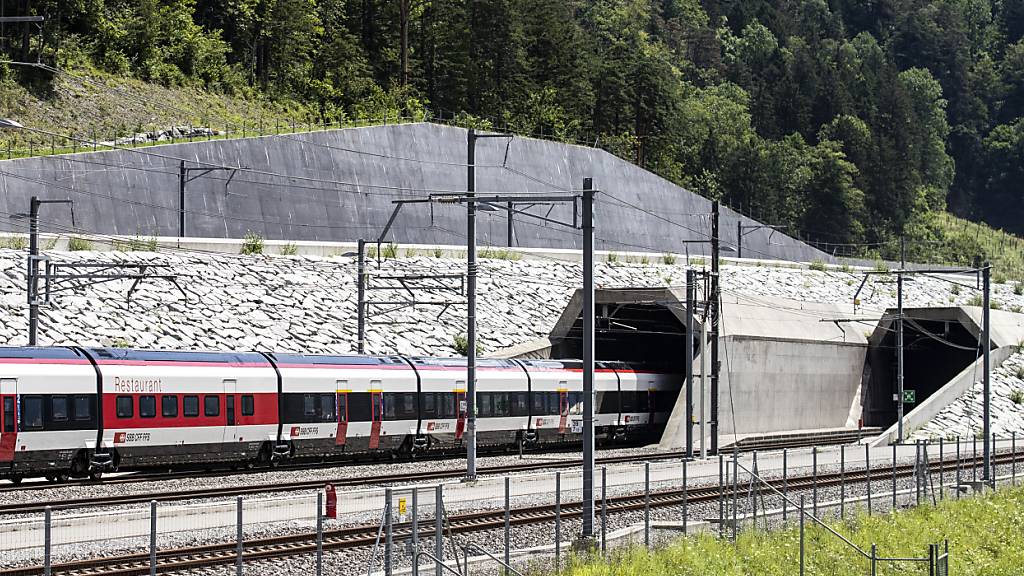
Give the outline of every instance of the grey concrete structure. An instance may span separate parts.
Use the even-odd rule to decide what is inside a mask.
[[[726,292],[722,298],[720,411],[719,416],[722,445],[749,435],[794,430],[856,428],[861,415],[861,378],[867,351],[867,340],[863,332],[822,320],[842,317],[840,305],[802,302],[774,297],[759,297],[755,301],[744,295]],[[597,290],[599,325],[602,317],[608,319],[598,337],[598,359],[613,359],[602,355],[602,340],[615,338],[617,359],[650,359],[680,365],[685,337],[685,296],[683,288],[641,289]],[[575,294],[550,333],[550,349],[542,339],[513,351],[527,356],[548,351],[558,357],[573,356],[578,340],[572,335],[578,328],[582,305],[579,293]],[[677,450],[684,446],[686,425],[684,404],[676,402],[660,446]],[[695,378],[695,417],[701,420],[699,380]],[[656,335],[630,335],[630,329],[640,324]],[[710,390],[705,390],[705,422],[710,418]],[[699,357],[692,369],[700,374]],[[628,326],[616,334],[615,324]],[[695,439],[700,432],[695,425]]]
[[[0,231],[24,231],[24,222],[9,220],[9,215],[26,211],[30,195],[74,199],[74,228],[70,208],[59,206],[48,207],[42,221],[43,230],[135,236],[178,236],[179,170],[182,159],[188,167],[241,167],[235,171],[189,172],[186,192],[187,236],[237,239],[252,231],[268,239],[346,241],[376,237],[389,218],[394,200],[465,191],[466,133],[462,129],[422,123],[177,144],[0,161]],[[477,153],[477,192],[540,193],[581,188],[584,177],[592,177],[597,189],[597,250],[707,253],[709,235],[710,201],[601,150],[527,138],[480,140]],[[465,209],[454,204],[416,205],[405,206],[389,238],[403,244],[463,244],[465,229]],[[795,261],[832,260],[828,255],[781,233],[761,229],[744,236],[744,256]],[[529,247],[581,248],[581,235],[561,227],[515,216],[514,245]],[[481,212],[478,234],[482,245],[505,246],[508,237],[505,211]],[[724,246],[733,246],[738,215],[724,207],[721,218]],[[573,219],[570,206],[537,206],[530,210],[561,219]]]

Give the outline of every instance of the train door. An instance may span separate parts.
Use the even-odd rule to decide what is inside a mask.
[[[383,393],[379,389],[370,391],[371,403],[371,426],[369,444],[368,449],[375,450],[379,448],[381,430],[383,415]],[[371,385],[375,384],[379,386],[381,382],[372,382]]]
[[[559,382],[559,433],[566,434],[567,420],[569,412],[569,406],[568,391],[563,387],[567,385],[567,382]]]
[[[226,426],[224,432],[224,443],[234,443],[238,441],[238,432],[236,426],[237,421],[236,417],[235,394],[237,390],[237,381],[233,379],[224,379],[223,384],[225,396],[225,418]]]
[[[455,440],[460,441],[463,437],[465,429],[467,412],[468,408],[465,390],[460,388],[466,384],[462,381],[456,382],[455,404],[457,419],[455,433]]]
[[[9,463],[13,461],[17,439],[17,419],[18,415],[17,406],[17,400],[16,379],[0,379],[0,463],[4,462]]]
[[[341,446],[345,445],[347,441],[348,421],[348,390],[347,381],[341,380],[337,380],[336,385],[337,394],[336,401],[336,413],[338,426],[336,436],[336,445]]]

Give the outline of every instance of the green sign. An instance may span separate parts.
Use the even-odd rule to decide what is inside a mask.
[[[903,404],[911,404],[916,403],[916,391],[911,389],[903,389]]]

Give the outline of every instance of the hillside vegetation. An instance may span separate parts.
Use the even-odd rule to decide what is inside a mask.
[[[0,100],[5,114],[23,115],[54,131],[129,133],[169,124],[206,125],[238,134],[241,123],[269,132],[269,123],[320,125],[387,117],[439,118],[600,146],[679,183],[837,253],[897,258],[900,234],[909,238],[908,251],[955,261],[972,259],[971,250],[994,247],[978,239],[974,245],[942,223],[944,210],[1017,233],[1024,231],[1024,66],[1024,8],[1020,3],[991,0],[743,0],[184,0],[36,0],[29,9],[48,18],[42,32],[27,43],[20,26],[4,27],[0,48],[10,59],[45,62],[75,76],[37,67],[0,66]],[[103,86],[83,89],[83,76]],[[125,98],[120,88],[142,96]]]
[[[983,497],[943,501],[937,507],[924,506],[891,515],[859,516],[838,530],[865,551],[870,551],[871,544],[877,544],[879,555],[898,558],[927,557],[927,545],[949,540],[951,573],[993,576],[1015,576],[1020,574],[1021,548],[1024,544],[1024,489],[1007,488]],[[718,576],[790,576],[799,573],[799,531],[794,528],[772,532],[748,531],[741,533],[735,544],[707,533],[682,540],[654,553],[638,550],[621,555],[609,563],[601,562],[579,564],[566,572],[571,576],[625,576],[629,575],[700,576],[711,574]],[[858,576],[869,573],[869,561],[833,535],[808,520],[805,544],[807,576]],[[928,574],[927,564],[878,563],[878,575]]]

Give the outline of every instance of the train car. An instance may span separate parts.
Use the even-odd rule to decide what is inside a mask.
[[[165,468],[226,463],[234,466],[269,462],[279,431],[277,372],[269,360],[260,353],[230,352],[158,351],[123,349],[91,349],[86,352],[93,357],[102,379],[102,450],[109,454],[111,469]]]
[[[283,460],[303,461],[356,455],[374,457],[423,451],[463,451],[467,420],[466,358],[448,358],[169,351],[66,347],[0,348],[0,477],[18,481],[25,476],[45,476],[53,480],[99,475],[106,470],[272,465]],[[480,360],[477,369],[477,442],[482,451],[578,443],[583,429],[582,363],[575,360]],[[595,437],[604,443],[645,441],[667,420],[680,384],[679,376],[654,368],[599,361],[595,375]]]
[[[522,440],[529,423],[529,382],[522,366],[511,360],[481,359],[477,363],[476,383],[477,445],[483,449],[490,447],[513,447]],[[420,377],[422,425],[419,432],[427,439],[429,449],[444,450],[462,448],[467,414],[466,391],[466,370],[467,362],[465,358],[434,358],[417,357],[409,359]]]
[[[405,359],[397,356],[360,356],[281,354],[268,354],[281,374],[282,445],[287,447],[287,456],[294,458],[327,458],[348,453],[411,451],[416,436],[419,419],[417,374]]]
[[[102,414],[98,399],[98,372],[82,349],[62,347],[30,347],[26,348],[0,348],[0,476],[17,483],[26,476],[45,476],[53,480],[65,480],[69,476],[81,477],[100,474],[92,462],[98,439],[98,423]]]

